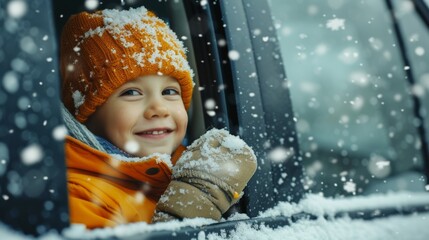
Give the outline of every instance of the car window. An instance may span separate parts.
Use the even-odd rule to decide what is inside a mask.
[[[413,74],[415,83],[410,88],[411,93],[416,97],[419,98],[421,103],[422,103],[420,111],[425,118],[429,113],[429,71],[428,67],[429,35],[428,26],[421,20],[416,12],[416,10],[411,1],[396,0],[398,1],[394,1],[395,5],[395,13],[398,19],[399,26],[401,27],[408,58],[409,58],[412,67],[410,70]],[[427,117],[425,123],[426,129],[429,125],[429,121]],[[426,0],[427,4],[429,1]]]
[[[0,220],[27,233],[42,234],[53,229],[61,229],[68,226],[69,222],[64,153],[64,139],[67,133],[60,112],[58,61],[58,50],[61,28],[70,15],[84,10],[93,11],[108,8],[122,8],[121,1],[114,1],[108,0],[103,2],[93,1],[39,1],[31,4],[25,1],[13,1],[5,2],[5,8],[0,9],[0,24],[5,27],[0,30],[0,61],[1,65],[0,110]],[[171,26],[188,49],[189,62],[194,70],[195,63],[183,2],[179,1],[160,2],[156,1],[130,1],[126,7],[137,7],[142,4],[154,11]],[[197,113],[202,109],[198,91],[196,89],[192,107],[190,111],[190,132],[186,140],[190,142],[205,130],[204,122],[199,119]],[[194,79],[198,88],[198,74]]]
[[[192,104],[188,112],[190,121],[189,127],[187,132],[187,136],[184,140],[183,144],[186,145],[199,136],[206,130],[202,115],[202,106],[200,93],[199,76],[196,71],[194,53],[191,35],[183,1],[152,1],[148,0],[126,1],[107,0],[102,2],[94,1],[87,1],[81,2],[77,1],[67,1],[63,2],[59,1],[53,1],[53,5],[56,31],[57,31],[57,40],[60,41],[60,36],[62,31],[62,27],[70,16],[78,13],[82,11],[87,11],[91,12],[106,9],[121,9],[136,8],[140,6],[143,6],[152,11],[169,25],[183,43],[187,50],[187,56],[191,67],[194,71],[195,75],[193,80],[196,84],[194,88],[194,92]]]
[[[425,180],[423,176],[422,144],[417,131],[419,121],[414,114],[414,107],[405,73],[411,66],[404,66],[392,26],[392,22],[384,1],[289,1],[269,0],[277,32],[288,79],[297,125],[298,136],[306,174],[305,188],[312,192],[321,192],[327,196],[364,194],[407,189],[423,190]],[[420,35],[423,42],[426,36],[421,29],[414,29],[414,33]]]

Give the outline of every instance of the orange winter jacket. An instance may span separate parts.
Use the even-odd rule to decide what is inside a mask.
[[[108,154],[97,150],[74,138],[67,136],[65,145],[65,149],[67,165],[69,200],[70,217],[71,223],[79,223],[84,224],[89,228],[96,228],[141,221],[150,223],[155,210],[156,205],[160,197],[167,187],[171,178],[171,171],[169,166],[160,158],[156,157],[145,159],[134,159],[126,161],[114,158]],[[181,145],[175,152],[170,160],[174,164],[186,148]]]

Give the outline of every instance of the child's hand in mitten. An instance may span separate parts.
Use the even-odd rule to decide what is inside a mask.
[[[172,181],[158,203],[156,212],[153,221],[155,222],[178,218],[190,218],[201,217],[219,220],[224,212],[239,200],[246,185],[255,172],[257,164],[256,158],[252,150],[244,141],[237,137],[230,135],[227,131],[223,130],[214,129],[209,131],[198,139],[191,145],[187,149],[179,159],[173,169]]]

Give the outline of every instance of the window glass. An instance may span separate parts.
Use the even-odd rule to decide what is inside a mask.
[[[413,105],[405,72],[411,66],[404,66],[395,38],[390,17],[384,1],[350,1],[340,0],[318,1],[314,0],[300,1],[270,0],[270,5],[278,35],[280,47],[290,87],[292,101],[297,123],[298,136],[306,174],[305,187],[312,192],[322,192],[327,196],[364,194],[394,190],[424,190],[423,166],[421,152],[421,143],[416,128],[418,122],[414,116]]]
[[[429,26],[425,25],[423,21],[419,17],[414,8],[411,1],[407,0],[395,0],[395,12],[403,34],[404,41],[408,56],[412,66],[411,70],[413,74],[415,83],[411,88],[411,92],[417,97],[419,98],[422,104],[420,111],[426,118],[425,125],[427,130],[429,126],[429,120],[428,116],[429,112],[429,69],[428,65],[429,47],[429,32],[428,30]],[[427,4],[429,1],[426,0]]]

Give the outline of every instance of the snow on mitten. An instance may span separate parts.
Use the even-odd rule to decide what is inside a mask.
[[[218,221],[226,211],[241,198],[243,190],[254,173],[257,166],[256,158],[253,151],[244,141],[237,137],[229,134],[226,130],[212,129],[191,144],[178,160],[176,164],[173,168],[172,180],[164,193],[159,200],[153,222],[165,221],[180,218],[193,218],[197,217],[210,218]]]

